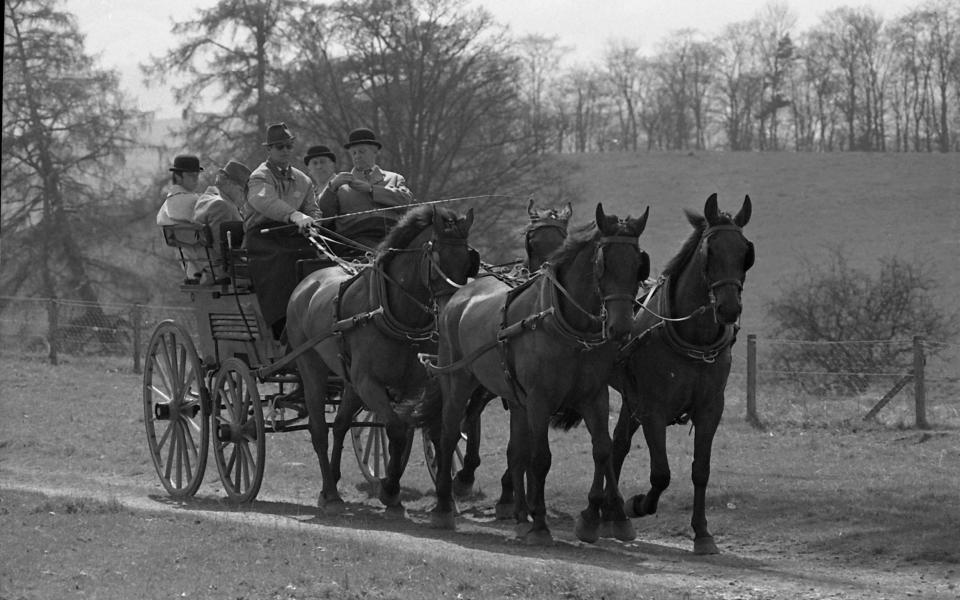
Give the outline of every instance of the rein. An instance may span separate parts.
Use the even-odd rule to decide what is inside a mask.
[[[735,285],[741,292],[744,284],[739,279],[729,278],[711,282],[706,271],[706,260],[700,273],[708,289],[708,302],[700,306],[684,317],[672,318],[664,316],[670,313],[670,276],[661,276],[639,307],[659,321],[632,338],[619,349],[621,356],[626,357],[641,340],[657,329],[663,329],[664,339],[676,353],[706,363],[713,363],[719,355],[734,343],[739,326],[723,324],[723,333],[713,343],[704,346],[689,344],[681,338],[672,324],[690,320],[712,309],[715,323],[719,324],[716,313],[716,298],[714,290],[725,285]],[[706,246],[711,236],[721,231],[735,231],[742,234],[742,228],[733,224],[722,224],[708,227],[703,233],[697,251],[706,256]],[[661,292],[656,312],[649,305],[657,291]]]

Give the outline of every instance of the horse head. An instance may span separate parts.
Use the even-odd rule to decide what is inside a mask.
[[[633,307],[640,283],[648,277],[650,266],[649,256],[639,247],[639,237],[645,228],[649,214],[649,206],[639,218],[628,217],[624,219],[604,213],[602,202],[596,206],[597,245],[593,273],[603,306],[605,334],[608,339],[619,339],[629,335],[633,317]]]
[[[474,212],[471,207],[464,216],[458,215],[451,211],[438,208],[434,209],[432,238],[430,242],[429,262],[431,267],[426,272],[426,284],[434,298],[447,297],[467,283],[468,278],[477,276],[479,271],[480,257],[479,252],[468,245],[469,231],[474,221]]]
[[[755,257],[754,246],[744,235],[742,230],[750,220],[752,206],[750,198],[746,196],[738,213],[734,216],[718,210],[717,195],[713,193],[706,201],[704,211],[705,227],[701,236],[699,250],[702,276],[707,287],[710,300],[718,323],[727,325],[736,323],[742,311],[741,293],[747,270],[753,265]]]
[[[572,215],[572,207],[569,201],[563,209],[549,208],[535,208],[533,198],[530,198],[527,210],[530,221],[525,230],[525,245],[527,256],[527,267],[529,271],[534,271],[540,268],[550,254],[560,247],[566,238],[569,220]]]

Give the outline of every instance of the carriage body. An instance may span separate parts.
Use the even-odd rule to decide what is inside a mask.
[[[241,222],[222,223],[218,245],[208,225],[181,224],[162,227],[165,244],[177,249],[186,276],[179,289],[187,295],[194,310],[193,323],[162,322],[153,331],[146,355],[143,390],[144,418],[149,449],[161,483],[172,497],[183,498],[193,496],[202,484],[209,448],[213,451],[222,484],[229,500],[238,503],[253,501],[259,491],[264,472],[266,434],[308,429],[309,424],[294,360],[297,354],[275,340],[264,318],[249,276],[246,253],[241,247],[243,231]],[[386,443],[382,425],[373,414],[363,410],[352,418],[351,436],[360,468],[367,481],[377,482],[386,468]],[[328,383],[326,415],[332,417],[339,407],[343,381],[335,378]],[[316,269],[334,266],[331,262],[320,259],[299,262],[298,274],[301,278]],[[203,267],[201,276],[194,276],[197,264]]]

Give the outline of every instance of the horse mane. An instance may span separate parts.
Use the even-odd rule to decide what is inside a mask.
[[[453,223],[457,222],[457,215],[453,210],[432,205],[419,205],[410,209],[395,226],[391,228],[387,235],[377,248],[377,258],[382,258],[390,254],[391,249],[405,249],[428,227],[433,225],[434,217]]]
[[[562,246],[553,252],[548,258],[548,262],[556,267],[571,262],[579,253],[585,245],[591,243],[596,237],[599,231],[595,224],[591,222],[580,226],[569,233]]]

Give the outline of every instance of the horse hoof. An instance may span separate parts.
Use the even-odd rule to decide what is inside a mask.
[[[526,545],[537,546],[551,546],[554,542],[552,535],[548,529],[532,529],[522,536],[523,541]]]
[[[637,536],[635,528],[630,520],[628,519],[621,521],[606,521],[603,525],[606,534],[602,537],[611,537],[623,542],[627,542],[635,540]]]
[[[495,506],[495,518],[498,520],[508,520],[514,517],[515,505],[512,503],[497,503]]]
[[[694,555],[704,555],[719,554],[720,552],[714,541],[713,536],[706,536],[694,539]]]
[[[400,502],[395,505],[390,505],[385,507],[384,516],[391,520],[402,520],[406,519],[407,515],[405,507]]]
[[[321,497],[318,502],[318,507],[322,515],[327,516],[332,516],[342,514],[346,507],[345,502],[338,496],[334,497],[326,498]]]
[[[432,528],[439,529],[455,530],[456,528],[455,517],[453,512],[432,512],[430,518],[430,525]]]
[[[628,518],[637,518],[645,515],[637,511],[638,505],[642,503],[644,496],[641,494],[630,497],[624,504],[624,510]]]
[[[454,496],[462,498],[470,496],[473,494],[473,483],[468,483],[462,482],[458,479],[454,477],[452,484],[452,488]]]
[[[598,522],[586,519],[580,513],[575,520],[575,534],[578,539],[586,543],[594,543],[598,541],[599,537],[599,524]]]
[[[395,494],[388,494],[384,491],[384,487],[380,485],[380,491],[378,495],[378,499],[385,507],[390,508],[394,507],[401,506],[400,496],[399,492]]]

